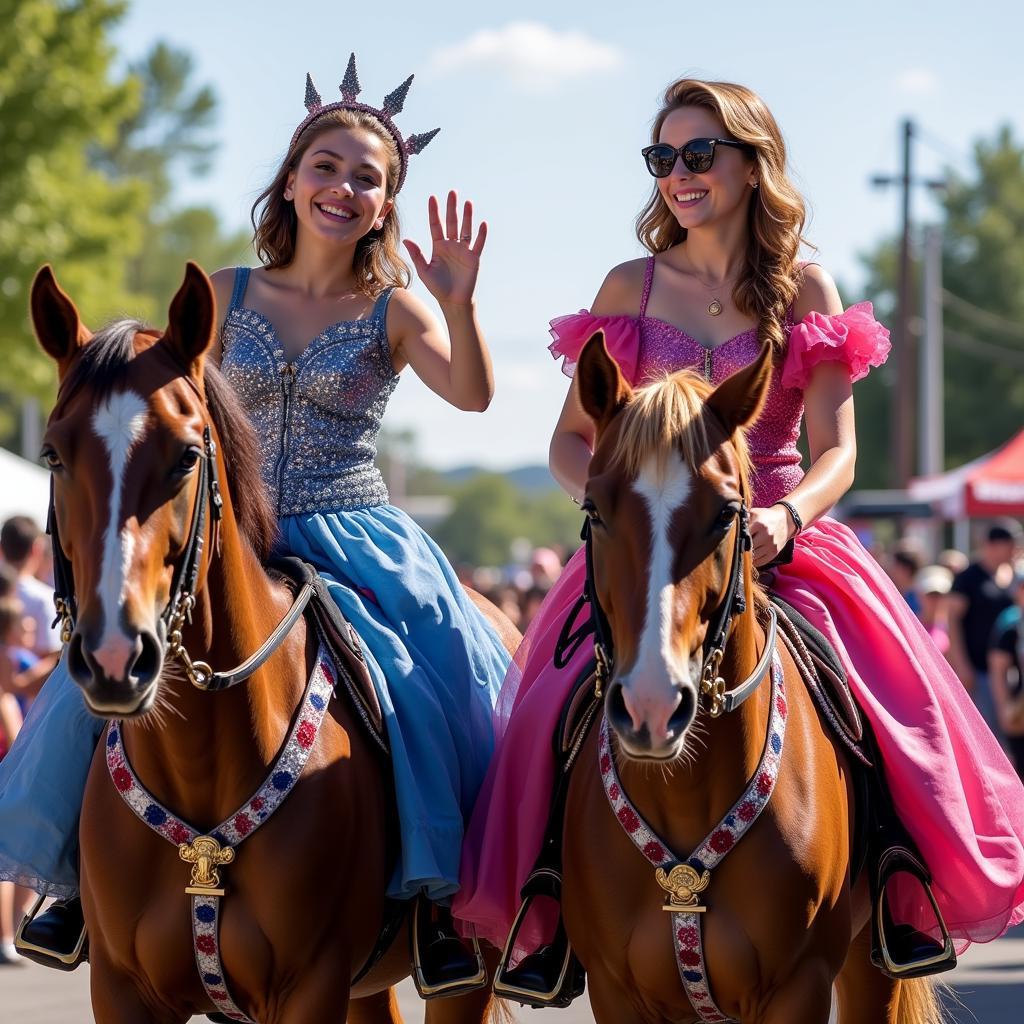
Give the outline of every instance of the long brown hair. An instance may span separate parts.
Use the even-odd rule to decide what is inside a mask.
[[[362,129],[371,132],[382,141],[387,154],[386,193],[388,199],[393,199],[400,172],[400,158],[393,138],[378,120],[366,112],[338,109],[327,113],[312,122],[290,147],[272,181],[252,205],[251,218],[254,230],[253,245],[260,260],[269,270],[288,266],[294,258],[297,226],[294,204],[283,197],[289,174],[296,169],[303,155],[316,138],[333,128]],[[411,279],[409,268],[400,255],[399,245],[401,234],[397,208],[393,206],[380,230],[372,230],[357,242],[353,263],[358,289],[372,297],[388,286],[407,287]]]
[[[681,79],[667,87],[662,106],[652,125],[652,142],[657,143],[665,120],[676,109],[692,106],[704,108],[718,118],[731,137],[754,147],[759,184],[748,202],[749,238],[745,263],[731,295],[739,311],[757,319],[759,340],[770,342],[777,353],[785,346],[784,318],[799,289],[797,258],[807,214],[803,199],[786,174],[786,147],[774,117],[759,96],[743,86],[731,83]],[[656,187],[636,222],[637,238],[652,253],[663,252],[686,239],[687,230],[680,226]]]

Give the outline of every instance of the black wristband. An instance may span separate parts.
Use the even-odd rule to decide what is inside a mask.
[[[798,536],[803,531],[803,521],[793,504],[786,500],[779,500],[772,504],[784,507],[788,512],[795,526],[795,532],[794,536]]]

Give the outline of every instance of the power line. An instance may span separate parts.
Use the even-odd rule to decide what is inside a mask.
[[[1024,369],[1024,351],[1014,350],[976,339],[945,326],[944,331],[944,341],[950,347],[966,353],[980,356],[989,361],[1019,369]]]
[[[1018,338],[1024,339],[1024,325],[1008,319],[976,305],[958,296],[946,289],[943,289],[943,298],[945,305],[963,315],[974,320],[978,323],[999,331],[1007,333]]]
[[[918,125],[917,135],[926,146],[934,153],[951,162],[954,166],[958,165],[961,172],[969,169],[974,170],[974,162],[970,154],[966,153],[946,141],[926,127]]]

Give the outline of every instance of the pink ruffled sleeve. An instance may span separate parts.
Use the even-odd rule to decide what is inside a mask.
[[[882,365],[890,352],[889,331],[874,318],[872,303],[862,302],[852,306],[843,313],[829,316],[813,311],[791,330],[781,380],[783,387],[802,389],[806,387],[813,368],[821,362],[834,361],[845,363],[849,370],[851,382],[856,382],[867,375],[870,368]]]
[[[594,316],[584,309],[577,313],[556,318],[551,321],[549,328],[553,341],[548,347],[553,357],[562,359],[562,370],[569,378],[574,375],[577,359],[587,341],[599,330],[604,332],[606,347],[624,375],[631,384],[636,384],[639,349],[639,320],[630,316]]]

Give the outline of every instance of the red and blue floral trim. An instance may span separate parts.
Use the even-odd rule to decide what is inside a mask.
[[[683,860],[674,856],[668,847],[643,819],[625,793],[616,769],[607,720],[602,720],[599,743],[599,763],[603,785],[612,810],[628,836],[651,864],[668,872],[679,863],[689,864],[698,874],[713,870],[744,836],[768,804],[778,778],[784,744],[788,708],[781,662],[774,652],[771,671],[771,708],[765,746],[757,769],[742,796],[690,857]],[[720,1011],[711,994],[702,940],[702,913],[673,911],[671,915],[674,945],[679,973],[690,1002],[702,1021],[735,1024],[734,1020]]]
[[[265,822],[287,797],[301,775],[317,737],[335,687],[335,672],[325,648],[321,646],[316,664],[287,738],[265,781],[251,798],[209,834],[223,847],[235,848]],[[106,741],[106,763],[115,788],[135,814],[152,829],[175,846],[190,844],[205,834],[198,831],[160,804],[139,781],[126,756],[120,722],[110,721]],[[219,896],[192,895],[192,919],[195,957],[200,977],[208,996],[221,1013],[233,1020],[255,1024],[237,1006],[229,992],[221,960],[219,941]]]

